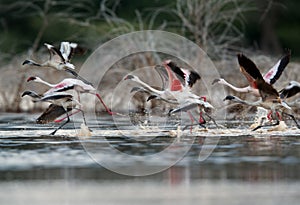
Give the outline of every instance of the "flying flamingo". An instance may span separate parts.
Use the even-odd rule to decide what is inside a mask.
[[[75,100],[73,95],[69,93],[63,92],[54,92],[41,95],[33,91],[25,91],[24,93],[23,91],[22,97],[26,96],[27,95],[32,97],[34,102],[48,102],[52,104],[60,106],[62,109],[63,107],[64,112],[67,116],[67,120],[52,132],[51,131],[50,135],[53,135],[60,129],[68,123],[70,122],[70,120],[68,112],[69,109],[76,109],[82,112],[82,113],[84,112],[80,109],[81,105],[77,100]],[[86,125],[85,119],[84,117],[84,122]],[[76,107],[79,106],[79,108]]]
[[[291,52],[289,50],[288,53],[283,56],[264,76],[263,74],[263,79],[269,84],[273,84],[278,80],[288,63],[289,63],[290,59]],[[229,83],[224,79],[223,78],[217,79],[214,80],[212,84],[216,83],[225,85],[238,92],[249,93],[253,94],[255,96],[260,97],[260,95],[259,91],[256,87],[253,79],[241,66],[240,70],[244,76],[245,76],[249,83],[249,86],[241,88],[236,87],[233,85]]]
[[[135,88],[132,90],[142,90],[150,94],[148,100],[154,99],[154,98],[162,100],[169,103],[179,105],[176,109],[174,109],[169,112],[170,114],[181,111],[186,111],[189,115],[192,122],[194,121],[194,117],[192,115],[189,110],[195,107],[208,108],[213,108],[213,106],[207,102],[205,97],[201,97],[196,95],[191,92],[191,88],[193,85],[200,77],[198,73],[177,67],[175,63],[169,60],[163,62],[163,70],[162,67],[158,66],[155,67],[157,72],[159,73],[162,79],[163,83],[163,90],[157,90],[141,80],[137,76],[133,75],[128,75],[123,79],[127,80],[129,79],[138,83],[142,88]],[[205,121],[202,117],[202,113],[200,113],[200,118],[198,123],[202,125]],[[179,75],[179,77],[176,76]]]
[[[238,54],[238,58],[241,69],[246,74],[247,78],[252,82],[253,86],[258,90],[261,97],[259,101],[254,102],[250,102],[242,100],[238,97],[229,95],[223,100],[228,100],[247,105],[254,106],[259,106],[269,110],[268,118],[271,119],[271,117],[276,120],[276,123],[269,126],[274,126],[279,124],[281,117],[278,111],[282,111],[282,113],[287,115],[291,117],[295,122],[298,128],[300,128],[294,116],[290,114],[284,112],[284,109],[291,109],[280,97],[278,92],[274,89],[272,85],[265,80],[256,66],[252,61],[242,54]],[[253,131],[265,126],[260,125],[253,129]]]
[[[26,60],[21,64],[24,65],[31,65],[41,67],[48,67],[53,68],[57,70],[64,70],[70,73],[76,77],[77,78],[85,82],[86,83],[91,85],[91,83],[86,80],[82,77],[80,76],[74,71],[75,67],[72,63],[70,63],[71,58],[76,51],[79,50],[78,45],[75,43],[65,42],[61,42],[60,50],[49,44],[45,43],[44,44],[47,48],[49,52],[49,59],[45,62],[40,64],[32,60]]]
[[[32,76],[27,79],[27,83],[31,81],[44,84],[52,88],[45,93],[46,95],[49,93],[56,92],[60,92],[70,90],[75,90],[78,94],[78,98],[80,95],[80,93],[87,93],[95,95],[100,101],[103,105],[107,112],[111,115],[115,114],[117,113],[112,112],[106,105],[99,94],[98,94],[96,89],[91,85],[84,82],[78,79],[68,78],[67,78],[56,84],[52,84],[43,80],[40,77]],[[80,99],[79,97],[79,101],[80,103]]]

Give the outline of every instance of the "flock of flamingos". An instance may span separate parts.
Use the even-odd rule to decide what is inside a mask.
[[[45,62],[40,64],[32,60],[24,60],[23,65],[47,67],[70,72],[76,78],[67,78],[56,84],[49,83],[36,76],[32,76],[28,78],[27,82],[31,81],[47,85],[50,89],[43,93],[39,94],[33,91],[24,91],[22,96],[31,96],[34,102],[50,102],[49,106],[35,122],[39,123],[60,122],[65,121],[50,134],[53,135],[60,129],[70,121],[70,116],[80,112],[82,113],[84,122],[86,124],[83,110],[81,108],[80,93],[88,93],[97,97],[110,115],[118,115],[119,113],[112,112],[106,105],[93,85],[74,71],[75,67],[70,61],[72,56],[79,48],[76,43],[65,42],[61,42],[60,50],[49,44],[44,44],[47,48],[50,54],[50,58]],[[223,79],[215,79],[213,83],[223,84],[238,92],[245,92],[261,98],[260,100],[253,102],[243,100],[235,96],[229,95],[223,99],[251,106],[261,107],[269,111],[267,117],[269,122],[265,123],[262,122],[252,130],[256,130],[262,127],[273,126],[279,125],[279,122],[283,120],[282,115],[289,117],[295,122],[296,126],[300,129],[297,119],[292,114],[292,105],[297,103],[287,103],[286,99],[291,97],[300,92],[300,82],[292,81],[284,88],[279,92],[272,86],[279,78],[290,60],[290,50],[263,76],[254,62],[241,53],[237,55],[240,70],[248,80],[249,86],[242,88],[238,88],[232,85]],[[196,121],[199,126],[205,127],[206,122],[205,118],[213,121],[218,128],[217,124],[207,111],[209,109],[213,109],[213,105],[208,102],[205,96],[198,96],[191,91],[192,86],[201,78],[197,72],[185,69],[180,67],[170,60],[164,60],[161,65],[154,66],[163,81],[163,89],[159,90],[152,87],[134,75],[126,75],[123,80],[131,80],[137,83],[139,87],[133,87],[131,91],[142,91],[149,95],[147,101],[154,99],[158,99],[177,106],[168,113],[172,114],[183,111],[188,114],[193,124]],[[196,118],[190,110],[197,109],[197,113],[200,116]],[[77,91],[77,96],[69,92],[70,90]]]

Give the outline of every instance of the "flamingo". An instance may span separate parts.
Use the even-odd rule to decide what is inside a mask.
[[[88,93],[96,96],[100,101],[106,110],[110,115],[113,115],[117,113],[112,112],[106,105],[99,94],[98,94],[96,89],[91,85],[84,82],[82,80],[70,78],[67,78],[56,84],[52,84],[43,80],[39,77],[35,76],[32,76],[27,79],[27,83],[31,81],[44,84],[52,88],[45,92],[46,96],[49,93],[56,92],[60,92],[70,90],[75,90],[78,94],[78,98],[80,95],[80,93]],[[79,97],[79,101],[80,103],[80,99]]]
[[[64,70],[70,73],[76,77],[77,78],[85,82],[86,83],[91,85],[91,83],[86,80],[77,73],[74,71],[75,67],[72,63],[70,63],[71,58],[78,48],[78,47],[77,43],[63,42],[61,42],[60,50],[59,50],[52,45],[45,43],[44,44],[47,48],[49,52],[49,59],[43,63],[40,64],[32,60],[26,60],[21,64],[24,65],[31,65],[41,67],[48,67],[53,68],[57,70]]]
[[[192,93],[191,88],[194,84],[200,77],[198,73],[177,67],[175,63],[170,60],[163,61],[163,67],[159,66],[155,66],[156,70],[160,75],[162,79],[163,83],[163,90],[157,90],[141,80],[137,76],[133,75],[128,75],[123,79],[127,80],[129,79],[138,83],[142,88],[133,87],[135,88],[131,91],[142,90],[150,94],[147,100],[155,99],[159,99],[169,103],[178,105],[178,107],[174,109],[169,111],[169,114],[175,113],[181,111],[187,111],[193,123],[194,119],[189,110],[195,107],[208,108],[214,108],[211,104],[207,102],[205,97],[201,97]],[[200,111],[200,115],[199,124],[201,125],[205,123],[205,120],[201,117],[202,113]]]
[[[294,96],[300,92],[300,83],[296,81],[290,81],[288,85],[280,91],[279,90],[280,96],[283,100],[284,99]]]
[[[63,92],[54,92],[40,95],[33,91],[24,91],[22,95],[22,97],[26,96],[27,95],[32,97],[34,102],[48,102],[52,104],[60,106],[65,111],[63,112],[67,114],[67,120],[52,132],[51,131],[50,135],[53,135],[60,129],[68,123],[70,122],[70,120],[68,112],[69,109],[75,109],[79,110],[83,113],[84,112],[80,109],[81,105],[77,100],[75,100],[73,95],[69,93]],[[78,104],[79,108],[75,108]],[[84,122],[86,125],[85,119],[84,117]]]
[[[270,119],[271,114],[273,119],[276,119],[276,123],[271,125],[272,126],[278,125],[280,120],[281,120],[281,116],[279,115],[278,111],[282,111],[282,113],[287,115],[291,117],[295,122],[298,128],[300,128],[293,115],[288,114],[283,111],[285,109],[291,109],[280,97],[276,89],[272,88],[274,87],[266,81],[256,66],[252,61],[242,54],[237,55],[241,69],[252,83],[253,87],[257,89],[261,98],[259,101],[254,102],[250,102],[242,100],[238,97],[229,95],[223,100],[228,100],[247,105],[254,106],[259,106],[264,108],[270,110],[268,117]],[[260,125],[252,130],[256,130],[264,126]]]
[[[265,74],[263,75],[263,79],[269,84],[273,85],[279,78],[287,65],[289,63],[290,59],[291,52],[289,50],[269,71]],[[242,73],[247,79],[249,83],[249,86],[241,88],[236,87],[233,85],[229,83],[224,79],[223,78],[217,79],[216,79],[211,83],[214,84],[216,83],[225,85],[238,92],[249,93],[257,97],[260,97],[260,94],[254,83],[253,78],[249,77],[249,74],[241,67],[240,71],[242,72]]]

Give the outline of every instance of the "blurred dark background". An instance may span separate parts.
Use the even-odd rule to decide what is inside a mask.
[[[44,42],[52,43],[58,45],[60,41],[64,40],[77,42],[91,49],[99,44],[108,40],[118,35],[132,31],[146,29],[160,29],[184,35],[204,48],[209,53],[214,56],[219,56],[208,46],[225,45],[221,47],[223,52],[249,49],[255,51],[259,51],[272,56],[281,55],[285,48],[291,48],[293,60],[300,58],[300,40],[298,36],[300,32],[300,2],[296,0],[281,1],[277,0],[270,0],[262,1],[258,0],[244,1],[239,0],[211,1],[155,0],[151,1],[129,0],[110,1],[96,0],[37,0],[25,1],[0,0],[0,63],[8,63],[15,55],[27,52],[30,56],[43,47]],[[214,21],[205,32],[199,32],[195,35],[197,29],[203,29],[203,25],[198,25],[210,18]],[[189,27],[184,20],[190,21],[194,27]],[[222,33],[229,30],[227,34],[219,38]],[[199,16],[199,22],[196,21]]]

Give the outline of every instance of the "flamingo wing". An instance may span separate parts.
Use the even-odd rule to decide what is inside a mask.
[[[77,43],[63,42],[61,42],[60,50],[60,54],[61,53],[63,57],[66,62],[70,62],[71,59],[74,53],[77,46]]]
[[[188,86],[189,84],[189,87],[192,87],[196,82],[196,81],[201,79],[200,75],[196,72],[195,71],[191,71],[185,70],[186,72],[184,73],[187,73],[186,78],[186,82]]]
[[[47,48],[50,54],[50,59],[48,60],[57,62],[61,63],[65,63],[65,60],[60,51],[53,46],[49,44],[45,43],[44,44]]]
[[[281,58],[264,76],[263,77],[267,83],[272,84],[274,84],[279,78],[286,67],[290,60],[291,53],[289,50],[288,53]]]
[[[237,55],[238,59],[238,62],[240,66],[240,70],[246,78],[248,81],[251,87],[256,88],[257,88],[256,81],[256,79],[263,79],[263,78],[259,70],[253,61],[248,58],[244,55],[243,54],[239,54]]]
[[[186,86],[192,87],[196,81],[200,79],[200,75],[197,72],[188,70],[183,68],[178,67],[175,63],[171,62],[170,61],[169,66],[172,70],[181,80],[182,84],[184,84]]]
[[[163,66],[158,65],[154,67],[157,72],[161,78],[162,84],[162,90],[166,89],[167,85],[168,87],[169,81],[169,76],[167,70],[164,66]]]
[[[175,68],[171,68],[176,66],[177,67],[175,63],[174,63],[170,60],[165,60],[163,64],[166,71],[168,75],[168,89],[172,91],[179,91],[183,89],[184,85],[184,78],[178,78],[173,69],[177,69]]]
[[[183,68],[178,67],[176,64],[171,61],[168,62],[168,67],[175,73],[177,77],[180,81],[183,86],[189,86],[190,88],[195,84],[197,80],[201,79],[199,74],[197,72],[188,70]]]

